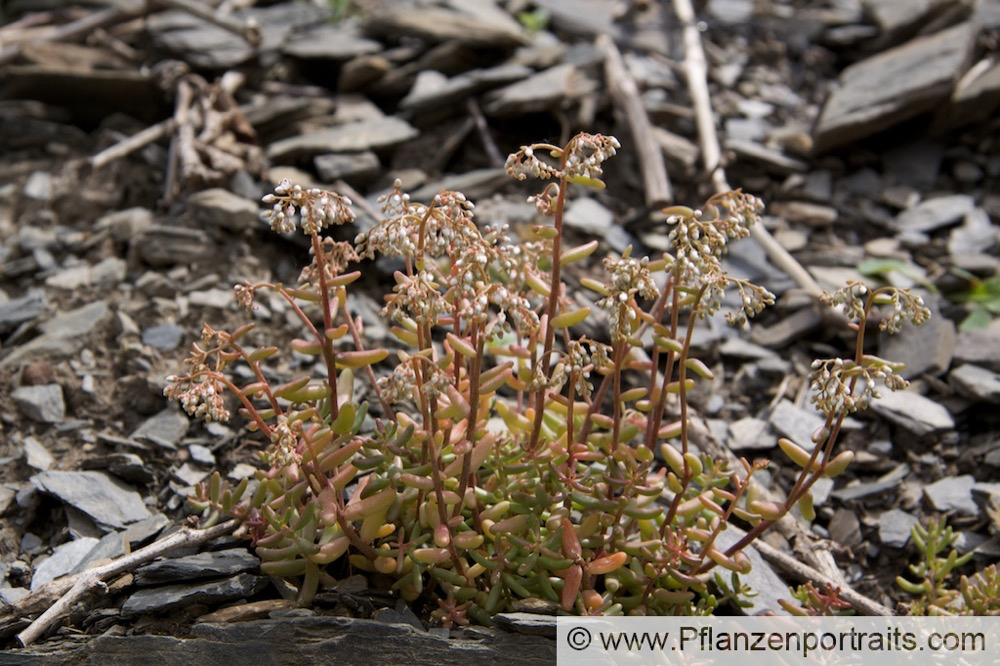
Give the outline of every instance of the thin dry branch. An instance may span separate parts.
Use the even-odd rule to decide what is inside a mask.
[[[241,21],[230,16],[220,13],[208,3],[189,0],[156,0],[160,5],[189,13],[242,38],[251,46],[256,47],[262,43],[263,39],[262,28],[256,20],[252,19]]]
[[[653,209],[664,207],[672,202],[673,195],[661,148],[653,133],[652,125],[643,105],[637,84],[626,68],[621,55],[614,42],[608,35],[600,35],[595,43],[605,56],[606,81],[611,95],[617,104],[624,112],[638,155],[644,185],[645,201],[648,208]]]
[[[88,592],[101,587],[106,579],[132,570],[136,567],[178,548],[201,544],[234,531],[238,525],[238,521],[230,520],[209,528],[197,529],[186,527],[134,552],[118,558],[104,565],[53,581],[7,608],[4,615],[22,616],[48,606],[47,610],[37,618],[17,636],[19,643],[26,647],[45,634],[50,627],[70,610],[76,601]]]
[[[683,26],[684,59],[684,69],[696,116],[699,137],[705,168],[710,174],[715,191],[721,193],[732,189],[727,180],[721,160],[721,151],[711,105],[707,81],[707,63],[691,0],[674,0],[674,8],[678,19]],[[762,224],[752,226],[751,235],[764,249],[771,261],[788,275],[805,291],[817,299],[823,291],[805,268],[778,243]]]
[[[81,37],[88,35],[99,28],[105,28],[144,15],[150,11],[149,3],[140,1],[115,6],[96,11],[75,21],[68,23],[44,38],[37,40],[43,42],[51,42],[74,41]],[[22,46],[18,43],[13,43],[0,49],[0,66],[7,64],[18,57],[22,51]]]
[[[829,577],[817,570],[803,563],[762,541],[754,541],[754,546],[763,557],[781,569],[801,580],[809,581],[824,586],[828,585],[840,589],[839,596],[850,604],[858,612],[868,616],[892,616],[893,612],[885,606]]]

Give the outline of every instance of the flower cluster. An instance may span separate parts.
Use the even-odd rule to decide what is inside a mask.
[[[608,295],[595,304],[609,313],[612,340],[620,343],[630,336],[637,322],[637,315],[634,305],[635,295],[651,300],[657,298],[658,290],[650,272],[648,258],[636,259],[630,256],[631,248],[627,248],[622,258],[606,257],[603,262],[608,278],[604,285]]]
[[[598,134],[579,133],[567,144],[565,152],[565,175],[569,178],[581,178],[591,180],[598,180],[603,175],[602,163],[614,155],[621,146],[619,142],[615,137]]]
[[[729,278],[729,282],[737,287],[741,300],[741,308],[735,312],[726,314],[726,320],[729,325],[736,327],[743,326],[748,318],[752,318],[759,314],[765,307],[775,304],[775,295],[765,288],[747,281]]]
[[[889,362],[874,356],[865,355],[861,364],[838,358],[813,361],[810,376],[810,385],[814,393],[811,400],[821,412],[828,416],[842,412],[854,412],[867,409],[873,399],[881,398],[876,383],[880,381],[891,390],[903,390],[909,383],[898,374],[903,365]]]
[[[231,413],[226,409],[222,394],[224,389],[223,384],[205,365],[195,365],[189,375],[185,376],[172,375],[167,378],[168,385],[164,390],[164,394],[167,398],[179,400],[185,411],[192,416],[209,421],[228,421]]]
[[[676,250],[676,261],[682,268],[688,281],[697,284],[702,277],[720,270],[720,259],[727,250],[729,242],[747,237],[750,232],[750,227],[758,221],[764,204],[758,198],[735,191],[714,196],[706,203],[704,211],[680,206],[667,209],[667,224],[674,226],[667,237]]]
[[[352,222],[355,218],[350,199],[329,191],[312,188],[306,189],[297,184],[293,186],[286,178],[277,185],[274,193],[266,195],[262,201],[273,207],[264,211],[263,216],[269,223],[272,229],[280,233],[289,233],[295,230],[297,216],[303,232],[311,236],[317,235],[328,226]]]

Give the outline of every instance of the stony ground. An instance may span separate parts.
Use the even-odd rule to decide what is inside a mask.
[[[253,474],[255,441],[239,421],[208,426],[192,422],[161,396],[166,376],[176,370],[203,322],[230,327],[242,320],[229,288],[246,278],[294,281],[307,251],[293,239],[277,239],[257,217],[259,197],[282,178],[328,186],[369,204],[398,177],[415,199],[427,199],[443,187],[467,193],[484,222],[532,223],[531,192],[503,175],[502,159],[524,142],[564,140],[581,129],[616,134],[624,148],[607,169],[608,191],[571,200],[566,221],[575,240],[600,239],[604,252],[664,250],[662,219],[651,208],[640,155],[624,117],[608,93],[605,50],[594,44],[599,34],[610,35],[639,91],[677,203],[697,204],[711,192],[684,73],[680,27],[669,3],[585,0],[385,2],[278,3],[205,18],[172,1],[152,15],[13,0],[0,17],[0,290],[0,603],[11,603],[53,578],[147,542],[184,517],[183,498],[216,467],[235,480]],[[1000,3],[892,0],[711,0],[696,7],[709,64],[710,89],[729,182],[766,199],[768,229],[824,289],[851,279],[920,289],[935,312],[931,324],[873,344],[878,354],[906,362],[912,389],[886,398],[852,423],[843,443],[859,456],[850,473],[818,489],[815,533],[830,546],[847,583],[891,608],[906,598],[891,582],[914,553],[907,530],[916,522],[945,513],[977,570],[1000,557],[1000,487],[993,483],[1000,461],[1000,261],[997,257],[1000,169],[998,138]],[[793,477],[774,445],[778,435],[807,442],[816,425],[804,380],[811,358],[845,350],[848,338],[752,239],[735,247],[729,268],[779,294],[778,304],[741,336],[719,324],[700,332],[695,345],[720,378],[698,396],[697,407],[717,440],[739,455],[772,457],[772,487],[779,492]],[[182,567],[137,576],[61,633],[185,633],[192,619],[236,600],[261,600],[250,617],[289,612],[241,544],[228,543]],[[377,312],[392,267],[376,263],[350,301],[374,344],[391,343]],[[340,614],[410,613],[362,587],[332,592],[327,604]],[[287,337],[293,323],[280,300],[264,301],[256,315],[260,339]],[[170,597],[159,586],[197,575],[210,578]],[[163,608],[176,608],[174,624],[158,625],[149,618]],[[362,204],[356,232],[374,222]]]

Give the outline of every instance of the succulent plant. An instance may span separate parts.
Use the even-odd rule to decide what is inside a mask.
[[[327,227],[352,221],[351,201],[337,194],[283,182],[266,198],[268,222],[279,233],[300,230],[309,238],[312,258],[295,286],[250,282],[236,287],[238,302],[251,309],[260,290],[274,291],[301,321],[306,335],[286,347],[316,358],[319,371],[276,384],[272,363],[280,347],[244,345],[252,324],[230,334],[207,327],[191,354],[188,373],[171,377],[167,392],[191,413],[209,420],[228,418],[223,392],[235,395],[241,413],[267,444],[259,455],[267,469],[232,489],[217,473],[191,499],[207,522],[236,516],[261,557],[263,571],[297,580],[303,605],[332,580],[328,566],[346,557],[354,568],[390,575],[403,599],[428,601],[434,618],[446,625],[480,622],[526,598],[541,600],[557,611],[584,614],[710,614],[722,603],[742,603],[750,592],[738,578],[751,567],[743,549],[796,505],[811,518],[810,486],[819,478],[842,473],[853,454],[833,450],[844,417],[877,396],[875,381],[901,388],[897,365],[862,354],[864,326],[856,323],[858,355],[852,360],[818,361],[812,380],[827,424],[811,448],[783,439],[779,446],[802,470],[785,503],[762,500],[753,477],[767,461],[723,462],[695,452],[691,439],[689,395],[697,379],[713,379],[712,370],[690,352],[695,325],[720,310],[726,290],[735,290],[741,303],[728,320],[739,326],[775,299],[766,289],[728,275],[720,262],[731,243],[745,237],[764,207],[758,198],[737,191],[714,196],[699,210],[678,206],[665,210],[672,251],[654,259],[632,257],[631,249],[603,260],[605,279],[582,278],[579,285],[597,294],[593,307],[580,307],[568,296],[564,268],[593,254],[599,243],[563,247],[563,216],[569,187],[603,187],[603,165],[620,146],[614,137],[579,133],[564,148],[543,143],[523,147],[506,161],[510,176],[548,181],[531,200],[549,222],[518,230],[476,224],[473,204],[458,192],[440,192],[429,203],[414,202],[397,185],[380,199],[384,218],[352,244],[322,236]],[[347,309],[347,287],[362,276],[351,268],[379,255],[402,259],[382,312],[401,346],[393,350],[365,348],[362,328]],[[905,317],[919,324],[927,310],[905,290],[881,289],[866,295],[858,284],[830,297],[860,323],[883,301],[893,308],[887,331]],[[573,334],[597,310],[605,312],[609,330],[598,339]],[[733,520],[748,528],[747,536],[724,550],[716,540]],[[235,362],[249,366],[251,380],[239,385],[228,370]],[[363,375],[377,406],[359,399],[358,376]]]

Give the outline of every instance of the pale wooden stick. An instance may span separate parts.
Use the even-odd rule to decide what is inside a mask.
[[[61,578],[51,582],[13,605],[12,609],[20,615],[51,603],[47,610],[16,636],[21,645],[26,647],[42,636],[56,621],[69,612],[73,604],[87,592],[102,585],[105,579],[124,573],[180,547],[197,545],[234,531],[239,524],[237,520],[230,520],[209,528],[197,529],[186,527],[130,554],[118,558],[104,565],[90,569],[75,575]]]
[[[147,13],[150,4],[146,2],[132,2],[125,5],[109,7],[92,13],[78,20],[70,22],[56,30],[46,37],[36,41],[47,42],[73,41],[82,36],[87,35],[97,29],[123,22]],[[0,49],[0,66],[8,63],[18,57],[22,51],[22,44],[15,43]]]
[[[624,112],[638,156],[644,184],[645,201],[648,208],[653,209],[664,207],[672,202],[672,190],[660,145],[654,136],[651,123],[643,105],[637,84],[626,68],[622,57],[613,40],[606,33],[597,37],[596,44],[605,56],[605,76],[611,96]]]
[[[707,84],[707,64],[692,5],[690,0],[673,0],[675,12],[683,28],[683,39],[685,56],[684,69],[695,112],[704,165],[711,175],[713,186],[716,192],[726,192],[732,189],[727,181],[724,169],[721,163],[721,152]],[[751,227],[751,235],[764,249],[771,261],[788,275],[805,291],[814,297],[819,297],[823,291],[806,269],[786,251],[760,223]]]
[[[766,559],[780,568],[802,580],[810,581],[823,586],[831,586],[839,589],[839,596],[850,604],[857,612],[870,616],[893,616],[894,614],[890,609],[870,598],[857,592],[842,582],[834,580],[817,570],[803,563],[771,546],[762,540],[758,539],[753,543],[753,547]]]
[[[492,166],[498,168],[502,168],[505,164],[505,160],[489,132],[489,128],[486,120],[478,104],[474,98],[470,97],[467,101],[467,108],[470,114],[473,119],[483,145]]]
[[[256,47],[260,45],[263,39],[262,30],[258,22],[252,18],[244,21],[240,21],[232,17],[219,13],[207,3],[190,0],[156,0],[158,4],[185,12],[202,19],[242,38],[251,46]]]
[[[176,128],[176,122],[174,118],[169,118],[120,141],[89,158],[90,165],[94,168],[100,168],[116,160],[126,156],[170,134]]]

